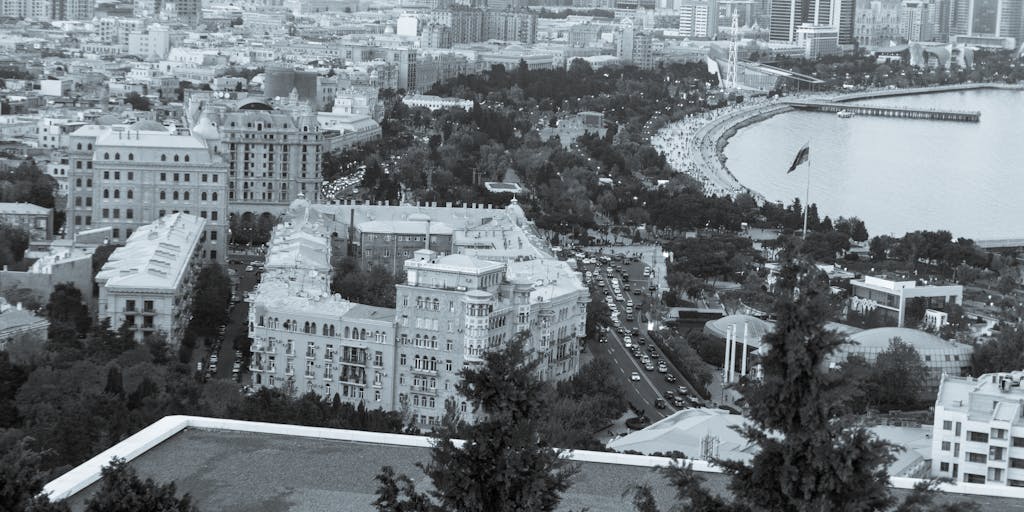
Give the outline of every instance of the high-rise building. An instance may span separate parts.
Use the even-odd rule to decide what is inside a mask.
[[[774,42],[788,42],[792,43],[797,41],[797,31],[803,24],[808,23],[814,25],[830,25],[832,20],[831,13],[833,0],[771,0],[770,11],[769,38]]]
[[[111,243],[124,243],[141,227],[169,214],[181,212],[203,218],[206,222],[199,257],[206,262],[223,261],[226,257],[227,231],[227,165],[202,138],[186,135],[172,135],[152,121],[145,121],[129,126],[108,126],[86,125],[70,135],[67,230],[69,234],[102,227],[111,228]]]
[[[718,4],[716,0],[685,0],[679,4],[679,27],[680,36],[685,37],[702,39],[716,37],[718,30]]]
[[[653,69],[654,65],[652,42],[652,35],[650,31],[635,27],[633,19],[627,18],[622,21],[615,34],[616,56],[623,64],[631,64],[643,69]]]
[[[839,35],[839,44],[842,46],[853,46],[856,42],[855,33],[856,7],[857,0],[834,0],[830,9],[831,17],[830,24],[837,28]]]
[[[816,59],[822,56],[838,54],[841,51],[838,43],[838,31],[834,26],[828,25],[814,25],[806,23],[797,29],[797,44],[804,48],[804,57],[808,59]]]
[[[933,41],[935,34],[932,11],[933,3],[922,0],[905,0],[901,5],[900,14],[899,33],[903,38],[913,42],[924,42]]]
[[[141,227],[126,241],[125,246],[116,249],[95,277],[99,290],[98,315],[100,319],[109,319],[112,327],[119,328],[126,323],[138,342],[151,335],[165,335],[169,344],[174,347],[179,344],[189,321],[195,279],[204,262],[199,254],[206,231],[206,221],[198,216],[178,213],[165,216]]]
[[[856,11],[855,34],[855,40],[861,46],[873,46],[886,45],[891,41],[899,39],[899,30],[900,6],[897,2],[873,0]]]
[[[1005,46],[1015,46],[1024,35],[1024,0],[950,0],[949,33],[950,37],[959,36],[958,40],[971,41],[963,38],[981,38],[976,41],[1003,39],[1007,40]]]
[[[526,9],[507,9],[499,11],[486,10],[484,14],[484,27],[483,40],[493,39],[505,41],[514,41],[526,44],[536,44],[537,22],[537,15]]]

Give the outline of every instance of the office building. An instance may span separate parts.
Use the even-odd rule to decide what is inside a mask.
[[[851,280],[852,294],[850,301],[850,308],[863,313],[877,311],[881,312],[882,320],[896,327],[904,327],[908,302],[913,301],[927,313],[928,309],[941,311],[945,309],[947,304],[963,304],[963,285],[926,285],[913,280],[899,280],[884,277],[866,276],[862,279]]]
[[[207,262],[225,261],[226,255],[228,219],[228,180],[227,165],[202,138],[190,135],[173,135],[153,121],[142,121],[128,126],[87,125],[71,134],[70,160],[72,164],[68,198],[67,220],[68,234],[99,227],[112,227],[110,243],[124,243],[139,228],[172,213],[182,212],[204,218],[207,231],[200,248],[200,258]]]
[[[599,44],[601,40],[602,26],[589,22],[577,24],[570,27],[568,31],[568,44],[572,47],[585,47],[594,44]]]
[[[331,294],[331,241],[321,214],[310,208],[310,203],[300,196],[290,205],[283,222],[275,227],[266,257],[266,266],[260,282],[249,298],[249,334],[252,339],[251,384],[255,387],[281,388],[294,394],[313,392],[330,399],[336,398],[354,404],[364,403],[367,408],[394,410],[394,392],[395,310],[356,304]]]
[[[931,475],[959,482],[995,486],[1024,487],[1024,389],[1020,386],[1024,377],[1024,371],[984,374],[977,378],[949,376],[943,377],[936,402],[932,435],[932,452]]]
[[[906,0],[901,4],[900,15],[899,32],[900,36],[911,42],[926,42],[933,41],[936,35],[936,31],[933,21],[933,5],[930,1],[916,0]]]
[[[196,278],[204,262],[201,256],[202,242],[206,232],[206,220],[194,215],[177,213],[165,216],[136,230],[123,246],[115,250],[95,277],[99,290],[98,319],[110,319],[110,325],[116,328],[126,324],[139,342],[149,335],[165,335],[170,346],[178,346],[191,317],[191,302]]]
[[[1024,34],[1024,0],[950,0],[949,36],[958,43],[972,44],[979,46],[1014,47],[1018,46]]]
[[[855,37],[856,6],[857,0],[834,0],[830,9],[831,18],[830,24],[838,29],[838,42],[840,46],[847,47],[851,46],[856,42]]]
[[[679,4],[679,35],[683,37],[701,39],[716,38],[718,31],[718,4],[716,0],[685,0]]]
[[[841,52],[838,41],[839,37],[836,27],[829,25],[821,25],[803,24],[797,31],[797,39],[796,43],[804,49],[804,58],[809,59],[816,59],[822,56],[829,55],[834,55]]]
[[[832,21],[832,6],[833,0],[771,0],[770,7],[769,40],[773,42],[786,42],[793,43],[797,42],[797,31],[806,24],[814,26],[829,26]]]

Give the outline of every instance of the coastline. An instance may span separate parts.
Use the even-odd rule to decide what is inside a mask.
[[[770,101],[763,99],[730,107],[728,111],[711,111],[712,118],[695,116],[678,122],[664,128],[651,139],[652,145],[662,150],[670,149],[668,142],[674,133],[681,133],[692,130],[692,136],[679,142],[694,146],[699,161],[695,163],[667,155],[669,162],[675,171],[689,174],[705,184],[705,193],[724,193],[734,197],[741,193],[748,193],[761,205],[767,200],[763,194],[751,189],[739,181],[726,166],[727,158],[724,153],[730,139],[741,129],[779,114],[795,110],[790,105],[782,104],[777,98]],[[879,89],[840,94],[834,93],[792,96],[786,98],[806,97],[821,101],[846,102],[891,97],[984,89],[1016,90],[1024,92],[1024,84],[978,83],[899,89]]]

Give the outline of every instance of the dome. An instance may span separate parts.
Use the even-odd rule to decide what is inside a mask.
[[[193,135],[206,140],[219,140],[220,138],[219,132],[217,128],[208,117],[206,114],[203,114],[197,124],[192,130]]]
[[[137,122],[130,125],[128,129],[139,131],[156,131],[167,132],[167,128],[161,124],[151,120],[142,120]]]
[[[850,336],[850,340],[859,346],[849,349],[855,352],[863,350],[878,349],[884,350],[888,348],[892,339],[898,337],[904,342],[912,346],[919,351],[926,350],[945,349],[950,347],[954,344],[928,332],[907,328],[887,327],[864,330]]]
[[[309,201],[305,198],[303,193],[299,193],[295,200],[290,203],[289,210],[293,212],[297,212],[307,210],[311,205]]]
[[[764,320],[749,315],[735,314],[706,322],[704,328],[704,332],[718,338],[725,339],[728,329],[734,325],[738,339],[742,339],[745,328],[747,332],[747,343],[753,346],[760,346],[762,338],[775,328],[772,324]]]

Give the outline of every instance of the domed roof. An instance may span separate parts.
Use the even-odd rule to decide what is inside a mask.
[[[295,200],[290,203],[289,209],[294,212],[302,211],[308,209],[310,206],[310,202],[305,198],[303,193],[299,193]]]
[[[204,113],[197,124],[192,130],[193,135],[206,140],[219,140],[220,138],[219,131],[206,114]]]
[[[884,349],[888,348],[892,339],[898,337],[904,342],[912,346],[919,351],[923,350],[946,349],[952,347],[956,343],[948,341],[928,332],[907,328],[887,327],[864,330],[850,336],[850,340],[857,343],[860,348],[879,348]]]
[[[155,121],[149,120],[142,120],[137,122],[130,125],[129,128],[133,130],[142,131],[157,131],[168,132],[167,128],[161,124]]]
[[[749,315],[736,314],[709,321],[705,323],[704,331],[709,334],[724,339],[730,326],[735,326],[737,337],[742,339],[745,328],[747,332],[747,342],[753,345],[759,345],[763,337],[774,329],[773,324],[761,319]]]

